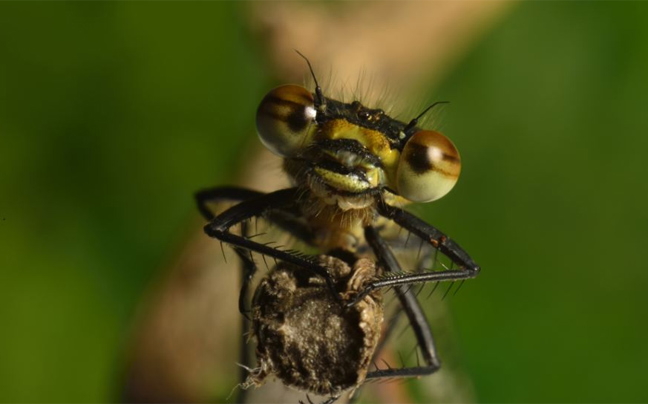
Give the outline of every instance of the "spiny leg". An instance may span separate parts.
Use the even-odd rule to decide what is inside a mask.
[[[213,203],[227,201],[242,201],[252,199],[263,195],[263,193],[261,192],[238,187],[215,187],[201,190],[195,193],[194,197],[196,201],[198,209],[205,219],[211,221],[217,215],[208,207],[208,203]]]
[[[433,252],[437,251],[428,244],[425,247],[430,250],[421,254],[421,249],[424,243],[422,239],[419,247],[407,247],[405,235],[399,233],[397,237],[387,240],[383,239],[395,250],[400,250],[409,251],[413,248],[417,248],[417,272],[425,271],[430,266],[429,261],[435,261],[432,257]],[[402,309],[394,312],[386,324],[379,343],[374,352],[374,358],[379,357],[384,348],[394,332],[399,321],[405,313],[405,312],[399,300],[398,306]],[[351,404],[356,402],[362,396],[361,391],[365,385],[359,387],[353,395],[349,398],[348,403]],[[401,287],[406,294],[411,294],[416,296],[418,301],[418,293],[416,293],[408,287]]]
[[[387,204],[383,200],[378,200],[378,213],[400,225],[405,229],[413,233],[447,256],[454,264],[458,265],[459,269],[454,270],[419,272],[400,272],[385,276],[366,285],[364,290],[357,295],[348,305],[354,305],[375,289],[403,285],[409,285],[417,283],[463,280],[473,278],[479,274],[480,268],[459,245],[433,226],[428,224],[410,213]]]
[[[327,268],[322,266],[309,256],[290,251],[284,251],[266,244],[262,244],[242,236],[231,233],[230,228],[235,225],[253,217],[259,217],[269,212],[276,211],[298,211],[296,204],[301,194],[300,190],[296,188],[290,188],[262,195],[239,203],[231,207],[214,218],[204,228],[207,235],[232,245],[296,265],[322,277],[335,297],[340,298],[336,291],[334,281]]]
[[[250,320],[245,313],[245,302],[249,296],[248,289],[249,283],[257,269],[254,261],[249,256],[245,250],[239,249],[235,249],[240,258],[242,263],[241,274],[241,289],[239,299],[239,310],[245,317],[241,319],[241,334],[239,359],[241,366],[239,370],[239,386],[243,385],[247,379],[249,370],[252,367],[249,349],[247,345],[247,339],[251,330],[250,325]],[[235,402],[242,403],[246,402],[247,389],[239,388]]]
[[[204,217],[211,221],[217,216],[208,206],[209,203],[228,201],[236,201],[240,202],[262,197],[266,195],[265,193],[238,187],[215,187],[201,190],[195,193],[195,197],[199,210]],[[313,234],[299,219],[295,214],[295,210],[283,209],[279,208],[276,210],[264,212],[264,217],[270,222],[279,226],[300,240],[311,245],[313,244]],[[245,306],[246,296],[249,284],[257,269],[255,264],[244,250],[235,249],[243,262],[242,283],[242,288],[239,297],[239,309],[241,313],[245,315]],[[242,232],[243,238],[248,239],[250,235],[246,227]],[[244,219],[241,223],[244,227],[246,223]]]
[[[456,243],[436,228],[410,213],[402,209],[390,205],[382,200],[378,200],[378,213],[383,216],[393,221],[407,230],[413,233],[440,251],[461,268],[472,274],[472,276],[466,276],[466,278],[471,278],[476,276],[479,272],[480,268],[470,257],[467,252]]]
[[[412,377],[430,374],[438,370],[440,365],[436,352],[434,341],[429,324],[421,307],[413,291],[405,286],[397,285],[394,290],[410,323],[426,364],[425,366],[410,367],[395,369],[381,369],[368,373],[367,379],[402,377]],[[365,237],[375,254],[379,264],[388,272],[397,273],[401,272],[400,266],[387,243],[382,239],[375,228],[368,226],[365,230]]]
[[[433,266],[436,259],[436,254],[437,250],[428,244],[425,245],[426,251],[421,254],[422,248],[425,243],[421,239],[417,250],[416,265],[416,272],[422,272]],[[404,314],[404,310],[399,310],[393,314],[386,325],[380,342],[375,351],[375,356],[379,355],[384,346],[391,336],[394,331],[399,320]],[[407,248],[405,242],[405,236],[399,234],[398,237],[391,239],[383,239],[390,246],[392,250],[402,250],[406,252],[412,250]],[[408,292],[416,295],[417,299],[421,289],[417,292]]]
[[[246,303],[249,299],[249,288],[252,278],[258,269],[251,255],[251,250],[279,259],[297,264],[301,262],[306,263],[305,268],[323,276],[332,289],[332,283],[325,268],[320,268],[306,257],[300,256],[248,240],[249,235],[246,219],[262,216],[269,221],[277,225],[302,241],[313,245],[313,235],[309,228],[295,215],[296,210],[294,204],[299,196],[296,189],[285,190],[266,195],[262,193],[241,188],[229,187],[220,187],[200,191],[195,195],[199,210],[211,223],[205,227],[206,234],[231,244],[242,262],[241,275],[241,290],[239,296],[239,310],[248,320]],[[247,379],[250,362],[249,350],[244,340],[241,341],[240,360],[245,367],[241,367],[239,376],[241,384]],[[207,205],[211,202],[228,201],[226,200],[243,201],[217,216]],[[244,319],[241,324],[241,334],[243,339],[250,333],[250,322]],[[237,223],[241,224],[241,237],[230,233],[229,228]],[[240,389],[237,398],[237,402],[245,402],[247,390]],[[227,237],[220,238],[216,235],[226,233],[239,239],[237,243]],[[337,400],[339,395],[326,400],[325,404],[330,404]],[[221,232],[224,227],[225,233]]]
[[[235,201],[240,202],[260,197],[266,194],[261,192],[237,187],[215,187],[201,190],[195,193],[195,198],[198,209],[204,218],[211,222],[217,215],[209,208],[208,204],[227,201]],[[291,234],[291,235],[308,244],[313,245],[314,241],[313,233],[310,230],[295,214],[295,210],[280,209],[276,209],[278,210],[266,212],[265,217],[268,221],[280,227]]]

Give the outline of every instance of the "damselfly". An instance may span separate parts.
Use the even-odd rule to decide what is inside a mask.
[[[411,289],[412,284],[463,280],[477,276],[480,268],[459,245],[440,231],[400,207],[410,202],[429,202],[440,198],[449,192],[457,182],[461,165],[459,154],[453,143],[441,133],[419,127],[419,120],[435,103],[409,122],[402,122],[388,116],[383,110],[367,108],[357,100],[347,104],[325,96],[309,62],[305,57],[315,84],[314,93],[299,85],[284,85],[270,91],[261,102],[255,117],[259,136],[264,145],[283,158],[283,168],[295,186],[266,194],[238,187],[220,187],[201,191],[196,194],[199,209],[209,222],[204,229],[208,235],[232,246],[244,262],[243,282],[238,307],[245,316],[251,313],[253,335],[257,343],[257,364],[243,385],[260,385],[268,375],[274,375],[286,385],[308,392],[329,396],[332,402],[345,391],[357,389],[365,380],[422,376],[437,371],[440,365],[431,331],[418,299]],[[383,322],[382,292],[386,288],[393,288],[403,313],[408,317],[424,362],[409,366],[369,369],[373,358],[381,346],[381,335],[388,333],[391,322]],[[417,236],[429,251],[443,253],[453,265],[449,267],[429,268],[417,264],[417,268],[403,268],[389,246],[402,239],[395,227]],[[287,250],[269,242],[260,241],[249,231],[248,220],[259,218],[279,227],[311,248],[316,254]],[[257,269],[252,252],[278,263],[260,282],[249,305],[249,289]],[[220,201],[238,202],[217,216],[207,205]],[[243,226],[240,232],[231,231],[239,223]]]

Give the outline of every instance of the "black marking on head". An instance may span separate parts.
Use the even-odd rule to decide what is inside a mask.
[[[325,160],[317,162],[316,166],[331,172],[337,173],[343,175],[354,176],[363,181],[368,182],[367,176],[363,170],[357,168],[355,169],[349,168],[339,163],[328,160]]]
[[[366,108],[359,102],[345,103],[332,99],[326,98],[327,110],[323,113],[318,113],[317,118],[318,124],[322,124],[328,121],[336,119],[343,119],[352,124],[362,127],[377,131],[385,135],[391,147],[395,149],[402,150],[404,145],[399,136],[401,132],[405,127],[405,123],[392,118],[385,114],[383,110]]]
[[[357,140],[353,139],[324,139],[317,142],[314,146],[321,150],[326,150],[331,152],[346,151],[353,153],[366,162],[371,164],[376,167],[382,167],[383,165],[379,157],[370,152],[370,151]]]

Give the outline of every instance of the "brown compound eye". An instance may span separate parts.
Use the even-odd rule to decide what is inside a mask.
[[[458,151],[452,142],[442,134],[434,131],[422,130],[417,132],[408,140],[403,149],[400,158],[397,171],[397,187],[400,195],[414,202],[428,202],[441,198],[451,190],[457,182],[461,169],[461,163]]]
[[[292,156],[309,140],[312,127],[315,121],[316,113],[313,95],[305,88],[295,85],[283,85],[272,90],[263,98],[257,110],[256,123],[258,134],[263,144],[274,153],[284,157]]]

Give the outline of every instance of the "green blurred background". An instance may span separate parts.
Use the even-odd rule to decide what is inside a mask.
[[[249,34],[240,3],[176,2],[26,3],[2,2],[0,12],[0,402],[102,402],[114,400],[126,338],[137,303],[155,275],[190,231],[196,215],[191,193],[205,185],[231,183],[246,157],[239,152],[254,139],[253,115],[258,101],[274,83],[259,39]],[[472,376],[480,402],[646,402],[648,397],[645,383],[648,365],[648,267],[645,253],[648,243],[648,186],[645,156],[648,151],[648,3],[533,2],[520,4],[479,42],[438,88],[430,88],[429,100],[451,100],[443,129],[459,146],[464,162],[461,182],[449,196],[422,209],[426,218],[458,240],[484,268],[481,276],[450,301],[466,371]]]

